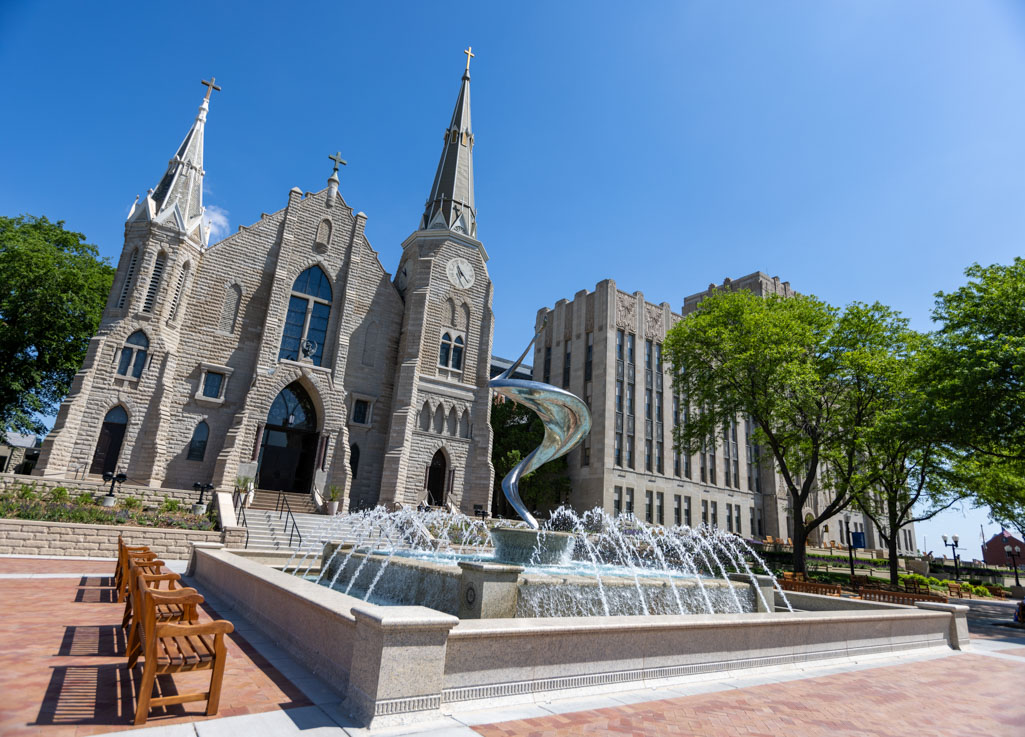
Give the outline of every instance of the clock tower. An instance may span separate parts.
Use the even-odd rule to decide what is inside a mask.
[[[490,391],[488,386],[493,332],[492,285],[487,269],[488,254],[478,239],[473,180],[473,137],[470,112],[470,60],[473,55],[467,48],[467,62],[450,125],[445,130],[441,159],[417,230],[406,239],[394,282],[405,304],[395,377],[393,404],[379,502],[451,507],[472,515],[476,507],[490,509],[494,472],[491,460]]]

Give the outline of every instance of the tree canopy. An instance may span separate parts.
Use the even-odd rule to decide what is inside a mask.
[[[97,327],[113,280],[114,270],[105,260],[99,258],[96,247],[85,242],[85,235],[64,229],[64,221],[50,222],[46,217],[0,217],[0,429],[36,433],[43,432],[42,415],[52,413],[69,390],[72,379],[82,364],[89,342]]]
[[[787,491],[793,531],[795,569],[803,572],[805,549],[809,533],[867,491],[875,479],[864,461],[867,433],[876,421],[887,396],[887,358],[899,348],[907,330],[905,321],[885,306],[856,303],[840,311],[811,296],[759,297],[747,291],[716,291],[700,302],[696,311],[671,329],[664,348],[675,373],[675,385],[692,410],[689,421],[676,427],[676,442],[682,453],[699,453],[720,435],[720,428],[748,416],[756,428],[756,443],[769,450]],[[812,504],[816,493],[823,504]]]

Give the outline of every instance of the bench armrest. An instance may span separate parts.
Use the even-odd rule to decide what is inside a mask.
[[[146,588],[145,593],[147,600],[153,604],[203,604],[204,598],[193,588],[182,588],[168,591]]]
[[[153,591],[160,591],[159,584],[162,581],[168,581],[168,587],[163,591],[171,591],[181,589],[181,585],[176,588],[172,585],[176,582],[179,582],[181,578],[180,574],[169,572],[170,573],[156,574],[141,573],[137,575],[141,581],[145,582],[148,588]],[[151,587],[150,584],[158,584]]]

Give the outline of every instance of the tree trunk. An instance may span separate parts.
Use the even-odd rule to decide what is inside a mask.
[[[897,500],[895,494],[887,494],[887,511],[889,531],[887,538],[887,544],[889,563],[890,583],[895,586],[899,585],[897,551],[897,543],[899,531],[898,527]]]
[[[897,539],[895,534],[890,534],[888,541],[889,569],[890,577],[890,583],[895,586],[899,585],[897,550]]]

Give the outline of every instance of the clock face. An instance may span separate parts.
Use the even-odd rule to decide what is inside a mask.
[[[463,289],[469,289],[474,283],[475,277],[473,268],[469,262],[464,258],[458,257],[452,259],[447,265],[446,269],[448,277],[453,286]]]

